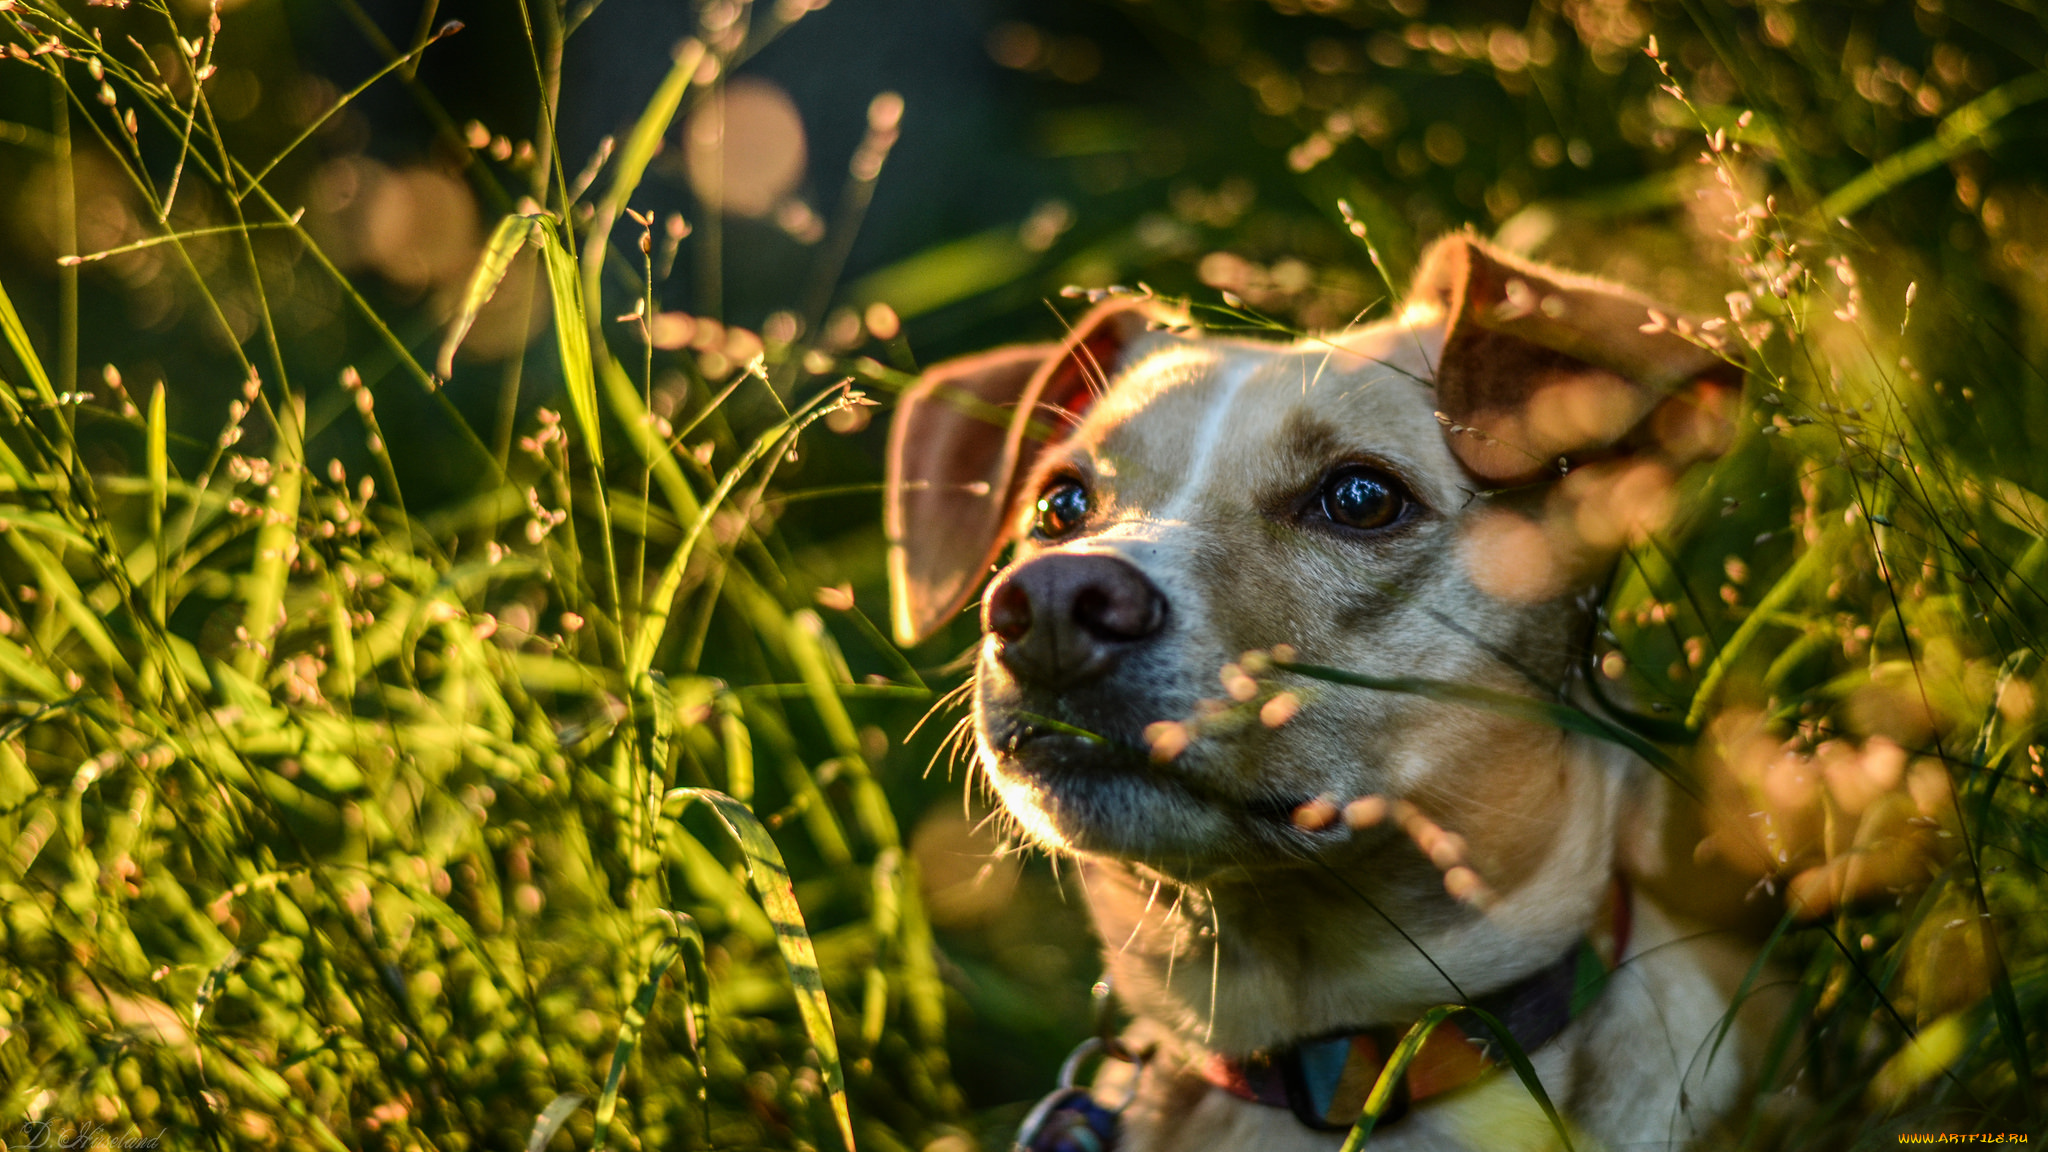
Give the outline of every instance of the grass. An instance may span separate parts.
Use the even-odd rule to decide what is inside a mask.
[[[310,457],[307,396],[256,368],[213,443],[178,442],[159,385],[142,411],[93,413],[144,445],[145,476],[94,474],[83,461],[79,398],[59,394],[9,303],[0,314],[28,390],[9,391],[6,655],[6,1096],[16,1117],[155,1134],[169,1145],[539,1147],[558,1129],[580,1145],[722,1146],[903,1147],[963,1118],[943,1047],[944,1007],[916,878],[853,716],[866,703],[928,696],[901,658],[909,684],[854,684],[837,642],[756,528],[769,483],[811,423],[862,402],[836,383],[759,428],[735,427],[708,396],[689,419],[732,451],[682,455],[647,411],[649,380],[632,381],[584,319],[601,260],[579,264],[557,215],[509,215],[468,297],[464,329],[530,238],[540,246],[571,419],[540,409],[520,451],[452,506],[409,512],[376,402],[380,392],[348,368],[339,391],[371,461],[365,475]],[[42,12],[64,49],[47,57],[58,83],[102,71],[127,85],[123,104],[178,130],[208,113],[98,47],[84,25]],[[306,232],[226,148],[178,153],[177,175],[264,207],[274,217],[164,235],[174,252],[222,234],[254,263],[258,228]],[[693,46],[611,171],[601,210],[624,206],[705,53]],[[167,211],[172,192],[130,146],[137,187]],[[732,381],[774,395],[760,358]],[[743,636],[742,647],[704,655],[714,629]],[[398,345],[399,375],[438,384]]]
[[[768,248],[704,203],[690,225],[649,212],[661,140],[806,8],[710,5],[604,163],[554,154],[564,46],[595,8],[512,4],[463,34],[506,36],[502,68],[539,94],[531,152],[466,131],[414,68],[447,36],[430,5],[410,40],[380,32],[381,62],[298,120],[228,121],[189,76],[233,55],[242,17],[138,2],[120,11],[39,1],[0,8],[1,144],[36,151],[56,256],[4,281],[0,362],[0,1118],[162,1135],[166,1147],[956,1147],[999,1131],[1050,1072],[1002,1051],[1080,1035],[1087,965],[1033,953],[1063,932],[1034,879],[1009,911],[935,921],[908,828],[944,788],[921,779],[938,735],[911,731],[948,685],[964,631],[922,653],[898,653],[860,609],[879,600],[870,461],[857,438],[921,353],[1031,335],[1061,286],[1144,282],[1280,331],[1368,318],[1432,232],[1464,219],[1560,263],[1621,274],[1722,322],[1690,333],[1751,368],[1739,440],[1616,569],[1595,656],[1633,743],[1672,760],[1703,796],[1699,854],[1750,898],[1700,910],[1755,931],[1793,1005],[1764,1059],[1753,1147],[1888,1146],[1900,1131],[2047,1131],[2038,1112],[2048,997],[2042,866],[2048,472],[2033,444],[2043,410],[2039,124],[2041,28],[2007,8],[1533,7],[1521,23],[1406,4],[1081,6],[993,32],[1080,202],[918,252],[836,288],[906,110],[877,99],[816,267],[758,332],[693,320],[702,348],[657,347],[670,291]],[[299,211],[363,94],[405,84],[491,224],[424,300],[346,256],[347,238]],[[184,309],[155,354],[166,383],[83,378],[97,340],[122,342],[123,288]],[[507,354],[501,333],[543,300],[555,337],[533,358]],[[481,415],[443,385],[480,362],[500,373]],[[102,198],[114,185],[132,225],[90,252]]]

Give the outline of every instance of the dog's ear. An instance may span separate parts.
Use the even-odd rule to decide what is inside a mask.
[[[1479,480],[1497,488],[1536,480],[1566,465],[1617,453],[1648,454],[1675,471],[1726,451],[1743,375],[1741,368],[1671,329],[1648,299],[1609,284],[1501,255],[1469,235],[1452,235],[1438,242],[1424,257],[1406,310],[1443,316],[1445,338],[1435,370],[1438,407],[1457,458]],[[1714,339],[1691,328],[1700,341]]]
[[[1068,435],[1116,371],[1130,345],[1151,327],[1186,325],[1186,316],[1149,297],[1115,297],[1091,310],[1062,342],[1008,347],[932,366],[899,400],[890,431],[886,462],[884,515],[894,638],[907,646],[928,638],[966,603],[1001,550],[1017,490],[1044,448]]]

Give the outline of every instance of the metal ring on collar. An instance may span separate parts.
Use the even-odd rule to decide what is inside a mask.
[[[1120,1112],[1129,1106],[1137,1093],[1138,1081],[1146,1062],[1144,1056],[1130,1051],[1118,1038],[1097,1036],[1084,1040],[1066,1057],[1059,1072],[1058,1084],[1061,1089],[1076,1089],[1080,1070],[1088,1058],[1099,1053],[1106,1059],[1122,1060],[1134,1066],[1128,1088],[1122,1100],[1114,1105],[1106,1105],[1110,1111]]]
[[[1058,1087],[1035,1105],[1020,1125],[1012,1149],[1028,1150],[1052,1117],[1075,1099],[1092,1095],[1077,1083],[1081,1070],[1090,1057],[1100,1054],[1103,1058],[1123,1060],[1134,1066],[1129,1087],[1121,1101],[1112,1106],[1101,1106],[1110,1113],[1121,1113],[1135,1099],[1139,1079],[1146,1063],[1145,1056],[1133,1053],[1116,1038],[1097,1036],[1084,1040],[1064,1059],[1058,1075]]]

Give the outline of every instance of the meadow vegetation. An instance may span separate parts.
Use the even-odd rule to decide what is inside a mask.
[[[1755,1147],[1888,1146],[1902,1130],[2047,1133],[2038,1106],[2048,1054],[2047,784],[2048,467],[2035,445],[2048,426],[2048,24],[2028,8],[1982,0],[1869,3],[1366,0],[1071,1],[990,18],[977,65],[1011,105],[1052,192],[1020,211],[899,250],[861,251],[855,237],[922,112],[878,76],[829,190],[798,182],[786,100],[749,65],[860,4],[703,2],[628,116],[589,154],[561,154],[565,56],[610,17],[598,0],[500,3],[323,12],[378,56],[346,72],[282,31],[308,14],[269,0],[0,0],[0,190],[15,238],[0,269],[0,1121],[162,1136],[164,1147],[994,1147],[1086,1025],[1091,946],[1045,874],[975,838],[943,751],[972,624],[906,654],[882,636],[877,446],[891,396],[938,356],[1056,332],[1067,287],[1186,296],[1213,327],[1277,335],[1377,319],[1430,237],[1469,224],[1510,249],[1637,284],[1693,317],[1645,315],[1749,367],[1737,442],[1723,461],[1592,526],[1625,541],[1591,659],[1619,717],[1670,761],[1700,827],[1688,846],[1734,895],[1698,912],[1756,935],[1793,1003],[1762,1067]],[[423,66],[459,36],[481,38],[504,107],[485,107]],[[388,147],[366,102],[390,91],[422,128]]]

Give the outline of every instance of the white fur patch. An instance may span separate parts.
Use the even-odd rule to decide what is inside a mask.
[[[1258,360],[1247,357],[1229,366],[1216,394],[1211,401],[1193,445],[1181,484],[1161,508],[1157,518],[1169,522],[1186,520],[1194,510],[1199,499],[1201,484],[1210,471],[1210,462],[1218,445],[1227,433],[1236,398],[1248,379],[1261,365]]]

